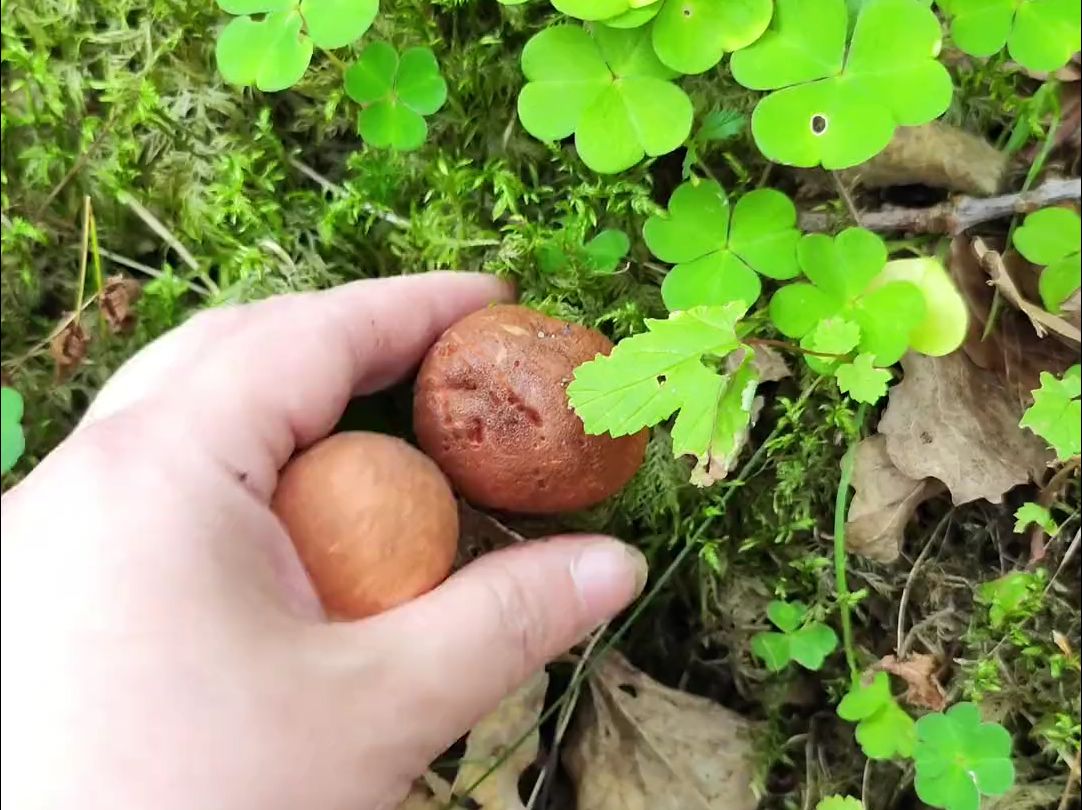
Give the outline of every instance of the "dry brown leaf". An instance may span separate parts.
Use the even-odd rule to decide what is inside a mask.
[[[458,550],[454,566],[455,570],[482,556],[505,547],[526,541],[524,537],[487,513],[472,506],[460,498],[459,503],[459,514],[460,536]]]
[[[951,275],[966,302],[970,317],[967,337],[962,349],[978,367],[994,372],[1000,377],[1018,403],[1028,406],[1031,391],[1039,387],[1039,374],[1047,369],[1059,375],[1077,361],[1077,352],[1059,341],[1040,339],[1027,318],[1020,311],[1007,307],[999,308],[997,319],[988,337],[984,337],[995,296],[985,273],[973,252],[970,240],[963,235],[952,239],[949,266]]]
[[[898,470],[911,479],[937,478],[947,486],[956,505],[983,498],[993,503],[1000,503],[1004,492],[1040,473],[1053,458],[1040,438],[1017,427],[1023,411],[1019,404],[994,375],[978,368],[960,351],[944,357],[928,357],[910,352],[903,358],[904,380],[891,389],[887,408],[878,431],[886,436],[887,453]]]
[[[752,365],[756,369],[760,383],[780,381],[791,376],[791,370],[780,352],[768,345],[755,345]],[[741,348],[726,356],[725,364],[727,372],[732,373],[744,362],[745,349]]]
[[[55,334],[51,341],[49,350],[55,364],[56,379],[63,381],[75,372],[85,359],[89,342],[89,335],[82,327],[77,318],[72,318]]]
[[[1076,328],[1082,329],[1082,288],[1074,292],[1066,301],[1064,301],[1060,308],[1064,318],[1067,322]]]
[[[397,810],[444,810],[450,801],[450,786],[435,774],[430,771],[423,777],[415,780],[407,796],[398,806]]]
[[[119,333],[128,331],[134,326],[135,320],[134,305],[140,296],[142,291],[140,284],[133,279],[119,275],[115,275],[105,280],[100,297],[100,312],[113,333]]]
[[[885,671],[904,680],[907,685],[907,690],[903,699],[911,706],[927,708],[933,711],[942,711],[946,705],[946,693],[938,679],[939,663],[934,656],[927,654],[913,654],[900,662],[893,654],[884,657],[871,669]]]
[[[1025,298],[1022,294],[1008,270],[1000,253],[990,249],[980,238],[973,240],[973,250],[992,282],[1010,304],[1020,310],[1030,319],[1037,334],[1041,337],[1050,332],[1067,339],[1073,344],[1082,344],[1082,332],[1064,319],[1048,312]]]
[[[590,678],[590,701],[580,711],[574,734],[564,748],[563,759],[577,787],[577,810],[753,810],[758,802],[751,788],[753,748],[749,738],[750,724],[737,714],[706,699],[668,688],[642,673],[617,654],[609,653]]]
[[[467,737],[466,748],[453,788],[454,795],[461,797],[470,787],[469,797],[482,810],[524,810],[517,785],[522,774],[537,758],[540,735],[535,727],[543,708],[548,682],[548,674],[542,669],[514,693],[503,700],[495,710],[474,726]],[[503,756],[508,757],[492,773],[485,776],[490,767]],[[508,755],[507,751],[525,735],[526,739]],[[483,781],[472,787],[483,776]]]
[[[885,436],[875,435],[859,442],[854,459],[853,484],[855,492],[848,514],[845,536],[847,548],[854,553],[882,563],[891,563],[899,557],[903,541],[905,527],[919,505],[943,490],[943,484],[931,478],[917,480],[910,478],[897,469],[887,453]]]
[[[847,180],[872,188],[919,184],[980,196],[994,195],[999,191],[1008,165],[1008,157],[982,138],[941,122],[935,121],[922,126],[898,128],[888,146],[876,156],[859,167],[843,174]]]

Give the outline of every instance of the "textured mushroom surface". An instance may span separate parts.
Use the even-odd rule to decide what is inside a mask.
[[[457,549],[459,528],[457,503],[449,484],[435,463],[416,448],[396,437],[366,432],[349,432],[332,435],[295,457],[282,471],[271,507],[285,526],[329,616],[351,620],[379,613],[424,593],[442,581],[450,572]]]
[[[436,461],[464,498],[479,506],[525,514],[548,514],[587,508],[618,492],[631,478],[643,461],[648,432],[619,438],[586,435],[580,418],[568,406],[566,390],[578,365],[612,350],[612,343],[598,331],[557,320],[522,306],[502,305],[474,312],[448,329],[428,352],[417,378],[414,403],[414,428],[421,448]]]

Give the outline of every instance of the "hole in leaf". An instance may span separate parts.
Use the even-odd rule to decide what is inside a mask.
[[[638,695],[638,691],[634,685],[628,683],[620,684],[618,688],[623,692],[635,699]]]
[[[692,9],[686,6],[682,8],[682,13],[684,17],[689,18],[692,16]]]
[[[812,116],[811,123],[811,129],[814,135],[821,135],[825,133],[828,127],[828,122],[826,117],[821,114],[816,114]]]

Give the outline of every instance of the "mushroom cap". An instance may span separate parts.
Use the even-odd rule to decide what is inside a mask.
[[[436,462],[466,500],[483,507],[524,514],[551,514],[587,508],[616,493],[630,480],[642,463],[649,432],[617,438],[587,435],[577,414],[568,405],[566,389],[577,366],[613,349],[613,343],[596,330],[558,320],[522,306],[500,305],[474,312],[450,327],[428,352],[417,377],[414,402],[414,428],[420,447]]]
[[[354,620],[382,612],[430,590],[450,573],[457,550],[459,529],[457,503],[449,484],[434,462],[417,449],[399,438],[370,432],[346,432],[330,436],[298,455],[283,469],[271,506],[288,532],[329,616]]]

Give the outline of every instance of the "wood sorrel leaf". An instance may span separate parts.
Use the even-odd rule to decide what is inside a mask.
[[[752,132],[758,146],[769,159],[789,165],[838,169],[856,165],[874,156],[888,144],[896,127],[923,124],[942,114],[949,105],[953,90],[949,72],[936,61],[941,41],[939,22],[930,9],[912,0],[873,0],[860,6],[847,52],[845,46],[849,20],[846,0],[777,0],[774,18],[768,31],[757,42],[734,54],[731,64],[734,78],[748,88],[774,91],[760,101],[752,117]]]

